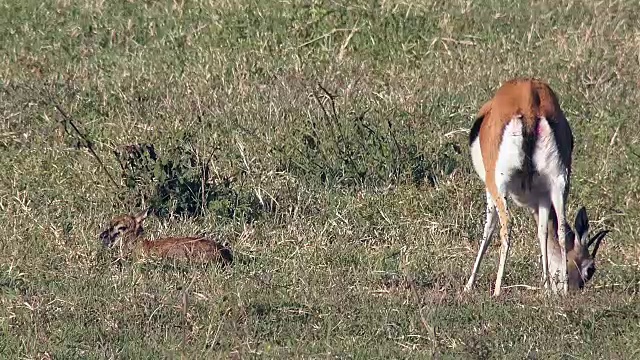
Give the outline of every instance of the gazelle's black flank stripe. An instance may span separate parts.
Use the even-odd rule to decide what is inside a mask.
[[[484,116],[479,116],[475,121],[470,131],[469,138],[469,145],[470,147],[477,138],[478,138],[481,126],[484,119]]]

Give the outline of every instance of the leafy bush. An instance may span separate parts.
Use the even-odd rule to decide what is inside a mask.
[[[133,197],[136,207],[146,203],[158,217],[166,217],[171,214],[193,216],[201,215],[206,210],[213,211],[218,217],[231,218],[241,217],[248,221],[256,220],[265,209],[252,191],[237,187],[229,177],[216,181],[210,177],[210,159],[200,159],[193,146],[191,136],[187,134],[181,134],[177,141],[173,141],[173,146],[168,148],[160,157],[152,144],[124,145],[114,152],[122,170],[122,174],[127,190],[123,195],[128,198]]]

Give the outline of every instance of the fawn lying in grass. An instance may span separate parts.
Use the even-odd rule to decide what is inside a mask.
[[[102,232],[99,236],[104,246],[110,248],[119,243],[121,245],[139,255],[146,255],[157,256],[165,258],[188,259],[207,261],[221,261],[224,266],[232,263],[233,257],[231,251],[227,248],[213,240],[203,237],[168,237],[159,239],[152,241],[140,238],[144,232],[143,223],[148,214],[148,209],[138,214],[134,215],[126,215],[115,218],[110,223],[107,229]]]

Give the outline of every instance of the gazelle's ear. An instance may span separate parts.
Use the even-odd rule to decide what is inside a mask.
[[[141,223],[146,219],[148,215],[149,210],[148,208],[135,215],[135,219],[136,223],[140,224]]]
[[[588,240],[589,222],[586,210],[584,206],[579,209],[575,221],[575,226],[574,224],[577,239],[582,246],[588,246]]]
[[[609,231],[610,230],[603,230],[594,235],[588,244],[589,248],[594,243],[594,247],[592,251],[591,257],[595,259],[600,243]]]

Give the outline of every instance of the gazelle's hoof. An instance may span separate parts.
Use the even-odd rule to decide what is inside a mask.
[[[475,277],[472,273],[472,275],[467,282],[463,289],[463,292],[467,293],[471,291],[473,289],[475,281]]]
[[[548,289],[550,287],[549,283],[550,285],[550,280],[547,278],[543,278],[542,283],[543,283],[543,287],[544,289]]]

